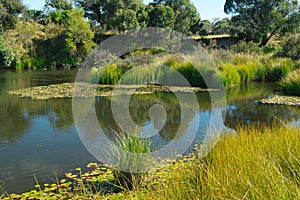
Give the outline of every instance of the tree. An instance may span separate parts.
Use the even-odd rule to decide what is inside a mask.
[[[213,25],[213,34],[231,34],[233,30],[233,25],[232,27],[231,20],[229,18],[225,18],[223,19],[218,19],[214,20]]]
[[[199,34],[202,35],[208,35],[212,32],[213,28],[213,24],[208,20],[202,20],[200,23],[200,27]]]
[[[18,20],[18,16],[23,12],[25,8],[21,1],[19,0],[0,0],[0,33],[5,31],[9,29],[13,29],[15,26]]]
[[[113,18],[113,27],[118,29],[119,33],[122,32],[124,32],[126,30],[134,29],[139,27],[139,23],[136,17],[136,13],[133,10],[129,9],[121,9],[116,12],[116,16]]]
[[[74,9],[70,11],[69,10],[68,17],[63,21],[63,25],[64,29],[63,33],[66,37],[67,48],[72,57],[73,57],[81,62],[87,55],[90,51],[94,44],[93,40],[94,34],[90,28],[89,24],[85,21],[83,17],[85,12],[81,9]]]
[[[285,26],[289,26],[296,27],[299,23],[300,13],[299,11],[298,0],[226,0],[224,7],[224,12],[227,14],[234,14],[232,21],[238,26],[242,26],[245,34],[250,36],[252,40],[260,40],[260,47],[265,46],[268,42],[274,35],[283,31]]]
[[[174,26],[174,30],[179,31],[177,32],[187,33],[191,31],[191,27],[199,23],[200,19],[200,15],[197,10],[196,8],[190,0],[154,0],[154,5],[157,4],[163,4],[168,6],[173,9],[175,15]]]
[[[163,28],[167,27],[172,28],[174,27],[174,18],[175,16],[173,10],[169,6],[161,5],[156,5],[149,13],[149,19],[148,26],[151,27],[161,27]]]
[[[73,8],[73,4],[69,1],[71,0],[45,0],[45,7],[48,8],[52,8],[58,10],[72,10]]]
[[[85,13],[85,17],[87,17],[91,22],[94,26],[101,25],[105,29],[111,30],[114,29],[122,29],[126,28],[125,31],[129,28],[135,28],[140,26],[144,28],[147,16],[144,17],[143,14],[145,14],[145,7],[142,0],[95,0],[94,1],[88,0],[75,0],[75,4],[80,7],[84,9]],[[133,23],[129,23],[128,17],[133,17]],[[134,25],[138,20],[138,26]],[[117,22],[122,23],[119,25],[117,25]],[[124,21],[121,20],[124,19]]]

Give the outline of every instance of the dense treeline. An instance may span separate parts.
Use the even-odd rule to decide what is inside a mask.
[[[252,1],[248,0],[227,0],[224,6],[224,11],[229,14],[233,14],[232,19],[216,19],[212,22],[200,19],[200,15],[191,0],[154,0],[146,6],[142,0],[65,0],[46,0],[44,10],[29,10],[20,0],[0,1],[0,67],[25,68],[62,67],[77,67],[96,44],[104,38],[105,34],[114,34],[123,32],[127,30],[146,27],[167,27],[189,35],[232,34],[244,41],[253,41],[262,47],[267,45],[271,38],[275,36],[282,36],[288,32],[299,33],[299,6],[297,0]]]

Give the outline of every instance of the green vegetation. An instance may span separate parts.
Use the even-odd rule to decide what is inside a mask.
[[[129,190],[138,189],[142,185],[145,178],[146,172],[150,169],[150,165],[152,165],[150,154],[151,142],[149,139],[144,139],[138,138],[137,131],[138,130],[134,130],[133,135],[121,133],[117,135],[114,143],[110,145],[109,152],[107,152],[107,156],[112,163],[115,169],[112,170],[116,186],[122,190]]]
[[[231,13],[236,15],[232,19],[236,26],[240,26],[242,30],[241,34],[248,39],[256,41],[260,41],[260,47],[266,46],[269,41],[275,34],[279,33],[283,33],[292,29],[297,28],[296,24],[299,24],[300,17],[299,16],[299,8],[298,1],[277,0],[269,1],[263,1],[241,0],[226,0],[224,10],[227,14]]]
[[[161,170],[147,174],[143,182],[139,187],[132,190],[124,190],[117,192],[114,188],[115,179],[112,171],[105,166],[100,166],[94,163],[87,165],[91,168],[90,172],[83,173],[80,168],[76,169],[79,173],[66,173],[67,178],[61,180],[54,184],[36,185],[37,189],[20,195],[12,194],[9,197],[14,199],[25,198],[41,198],[48,199],[53,198],[100,199],[187,199],[241,199],[245,198],[250,199],[298,199],[300,192],[299,186],[300,184],[300,155],[299,151],[300,145],[300,138],[299,129],[292,127],[278,126],[274,126],[270,128],[263,128],[243,127],[238,129],[236,134],[227,134],[223,135],[211,152],[204,158],[199,157],[197,147],[194,154],[182,158],[177,161],[170,161]]]
[[[281,84],[282,89],[285,93],[289,95],[293,95],[300,96],[300,70],[298,69],[288,74],[288,76],[284,78],[280,81],[280,86]]]
[[[94,81],[97,81],[101,84],[115,84],[119,82],[122,76],[123,83],[139,84],[154,83],[161,83],[169,79],[168,83],[173,86],[180,86],[180,80],[171,80],[172,77],[176,77],[176,74],[170,73],[166,73],[160,66],[155,63],[160,63],[178,72],[189,82],[191,86],[197,87],[208,88],[203,78],[205,77],[218,83],[218,78],[223,78],[223,83],[226,88],[238,85],[252,81],[276,82],[287,76],[287,74],[296,68],[297,66],[295,62],[288,58],[281,58],[265,55],[259,55],[236,53],[234,54],[229,51],[224,52],[223,50],[216,50],[212,52],[213,58],[217,64],[217,68],[211,66],[205,63],[199,63],[195,66],[191,63],[177,56],[172,55],[163,56],[157,55],[153,57],[154,63],[148,65],[147,67],[139,68],[138,64],[133,62],[134,58],[130,57],[128,59],[120,60],[108,66],[100,68],[94,68],[91,72]],[[134,73],[128,75],[127,72],[132,69],[136,69]],[[144,52],[148,55],[149,51]]]

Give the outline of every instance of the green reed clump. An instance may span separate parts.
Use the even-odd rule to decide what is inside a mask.
[[[113,85],[118,83],[120,79],[130,68],[116,63],[112,63],[106,67],[94,68],[91,71],[92,82],[97,82],[100,84],[104,84]]]
[[[289,73],[286,77],[281,80],[280,83],[279,83],[283,91],[284,92],[289,95],[293,95],[300,96],[300,69],[298,69],[294,71]]]
[[[237,70],[236,66],[235,66],[231,64],[224,64],[220,69],[222,78],[223,80],[224,85],[227,89],[227,87],[235,86],[241,83],[241,78]]]
[[[286,76],[294,67],[294,63],[289,59],[281,58],[262,58],[261,60],[262,66],[263,67],[258,69],[257,80],[264,81],[275,82],[280,80]]]
[[[151,143],[150,139],[139,138],[137,131],[133,131],[133,135],[122,133],[117,135],[115,139],[113,144],[111,144],[109,148],[109,152],[107,152],[107,156],[113,166],[113,174],[116,184],[117,188],[131,190],[136,189],[142,186],[146,173],[150,169],[151,161]]]

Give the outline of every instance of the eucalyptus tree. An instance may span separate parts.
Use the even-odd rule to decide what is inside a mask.
[[[153,5],[159,4],[163,4],[173,9],[175,15],[174,18],[174,30],[184,33],[187,33],[191,31],[191,27],[195,25],[195,24],[199,24],[200,19],[200,15],[193,3],[189,0],[154,0]]]
[[[225,13],[229,14],[233,14],[232,20],[236,25],[241,27],[246,37],[250,37],[252,40],[256,40],[260,41],[260,47],[267,45],[268,42],[274,35],[283,31],[288,31],[298,26],[299,26],[299,22],[300,16],[298,0],[226,0],[224,7]],[[290,27],[287,30],[286,27]]]
[[[149,10],[149,19],[148,26],[151,27],[159,27],[166,28],[164,27],[174,28],[174,17],[175,15],[173,9],[168,6],[162,5],[158,5]]]

